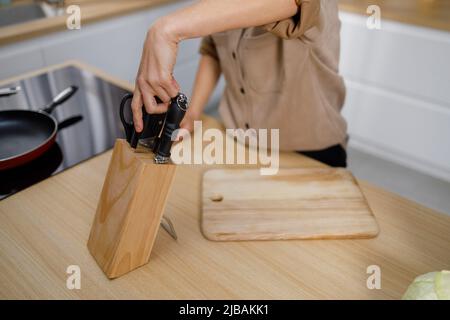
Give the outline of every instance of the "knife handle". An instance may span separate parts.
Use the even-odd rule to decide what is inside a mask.
[[[173,135],[175,131],[180,128],[180,124],[183,119],[188,108],[188,101],[187,97],[183,93],[179,93],[175,98],[173,98],[167,112],[165,123],[158,145],[155,158],[155,162],[160,163],[167,163],[170,158],[171,153],[170,153],[173,142],[174,142]]]
[[[133,122],[128,122],[125,118],[124,111],[126,103],[133,98],[133,94],[130,93],[125,95],[122,99],[120,106],[120,110],[119,115],[125,131],[126,139],[129,143],[132,148],[136,149],[139,140],[141,136],[152,123],[152,117],[155,117],[155,115],[149,114],[146,111],[144,106],[142,106],[143,122],[143,130],[139,133],[135,130]],[[163,102],[159,98],[155,96],[156,102],[159,103]],[[158,119],[161,118],[161,115],[157,115]]]

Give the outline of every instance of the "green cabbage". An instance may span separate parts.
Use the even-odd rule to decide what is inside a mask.
[[[450,271],[443,271],[441,272],[431,272],[417,277],[413,282],[408,288],[402,299],[405,300],[450,300]]]

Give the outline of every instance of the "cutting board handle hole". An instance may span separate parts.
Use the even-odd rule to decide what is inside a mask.
[[[212,194],[214,195],[210,196],[210,200],[214,202],[219,202],[223,201],[223,196],[220,194]]]

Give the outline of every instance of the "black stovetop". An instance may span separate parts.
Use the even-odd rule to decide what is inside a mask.
[[[21,86],[21,91],[15,95],[7,97],[0,97],[0,110],[13,109],[27,109],[36,110],[50,102],[56,94],[72,84],[80,88],[72,98],[57,108],[52,114],[63,128],[58,131],[55,145],[40,157],[25,165],[12,169],[0,171],[0,200],[5,198],[34,184],[112,148],[116,139],[125,136],[118,114],[119,103],[122,97],[127,91],[98,77],[87,71],[71,66],[2,86],[9,87]]]

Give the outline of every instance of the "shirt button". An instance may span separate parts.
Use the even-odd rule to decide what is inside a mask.
[[[245,94],[245,91],[243,87],[241,87],[240,90],[241,93],[244,94]]]
[[[234,52],[232,52],[232,55],[233,59],[236,59],[236,53]]]

